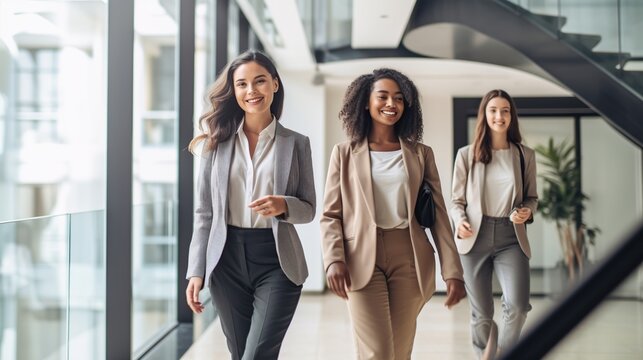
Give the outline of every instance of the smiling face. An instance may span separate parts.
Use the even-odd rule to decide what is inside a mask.
[[[386,126],[394,126],[400,119],[404,111],[404,98],[399,86],[394,80],[386,78],[377,80],[373,83],[372,90],[369,99],[369,103],[368,107],[370,115],[374,123]]]
[[[239,66],[233,73],[233,80],[235,96],[238,104],[246,114],[262,114],[266,113],[270,114],[270,107],[272,103],[274,94],[278,88],[278,80],[272,77],[270,73],[264,67],[253,61],[252,61]]]
[[[511,110],[509,101],[502,97],[495,97],[489,101],[485,109],[486,121],[489,128],[492,132],[506,134],[511,123]]]

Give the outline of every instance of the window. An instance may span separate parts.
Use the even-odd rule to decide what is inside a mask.
[[[56,142],[60,141],[57,129],[58,110],[59,104],[58,78],[59,66],[59,50],[52,48],[20,48],[16,64],[16,119],[15,136],[16,146],[46,142]]]

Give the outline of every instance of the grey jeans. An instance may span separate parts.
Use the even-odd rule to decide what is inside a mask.
[[[473,346],[479,357],[482,353],[488,338],[494,312],[494,303],[492,291],[492,275],[494,271],[502,290],[503,321],[499,331],[498,346],[499,350],[506,349],[517,342],[526,319],[527,313],[531,308],[529,301],[530,282],[529,273],[529,260],[519,246],[512,223],[508,218],[496,218],[484,216],[476,242],[469,253],[461,255],[466,289],[471,308],[471,329]]]

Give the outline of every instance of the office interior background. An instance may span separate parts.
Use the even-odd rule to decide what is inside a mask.
[[[0,0],[0,359],[95,359],[144,358],[172,334],[183,328],[195,340],[215,315],[213,310],[194,318],[185,305],[183,276],[190,237],[194,176],[199,160],[185,150],[205,104],[204,94],[226,62],[248,48],[262,49],[276,61],[286,92],[283,124],[310,137],[318,201],[317,217],[313,223],[297,226],[305,248],[310,273],[304,296],[325,291],[318,222],[331,146],[346,139],[337,116],[346,86],[357,76],[380,67],[393,67],[412,78],[420,90],[424,117],[424,143],[433,147],[447,202],[449,198],[455,150],[471,140],[479,98],[491,88],[505,88],[517,101],[524,142],[531,147],[566,141],[574,145],[583,191],[589,197],[581,216],[586,225],[601,228],[583,256],[588,271],[611,253],[641,221],[643,213],[643,37],[643,0],[451,0]],[[532,253],[532,296],[559,299],[570,286],[555,222],[538,215],[528,228]],[[635,312],[625,322],[639,335],[623,345],[639,356],[643,350],[643,269],[639,266],[606,299],[636,303]],[[437,291],[446,290],[440,278]],[[539,176],[539,194],[545,184]],[[539,175],[547,170],[539,164]]]

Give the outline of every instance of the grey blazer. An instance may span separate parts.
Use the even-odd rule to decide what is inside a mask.
[[[473,157],[473,147],[469,145],[458,150],[455,162],[452,186],[452,205],[450,211],[456,230],[454,234],[457,247],[460,254],[466,254],[471,250],[476,240],[482,221],[482,199],[486,165],[478,162],[471,172]],[[536,181],[536,163],[534,150],[523,145],[525,161],[524,186],[522,180],[520,161],[520,151],[515,144],[510,144],[513,160],[514,186],[512,207],[521,206],[531,208],[532,214],[536,213],[538,199]],[[525,224],[513,224],[519,244],[525,255],[530,259],[531,251],[527,236]],[[457,234],[457,228],[463,220],[467,220],[471,225],[473,235],[468,238],[459,238]],[[527,193],[523,195],[523,186]]]
[[[272,230],[281,267],[288,279],[297,285],[302,285],[308,275],[308,271],[301,242],[293,224],[311,222],[315,216],[316,202],[310,143],[308,137],[287,129],[277,122],[275,144],[274,195],[284,195],[288,209],[286,216],[272,217]],[[198,177],[197,194],[193,234],[190,245],[186,278],[197,277],[204,277],[204,287],[209,283],[211,274],[220,259],[226,242],[227,226],[228,184],[230,180],[229,172],[234,148],[234,136],[218,145],[216,150],[205,153],[202,159]]]

